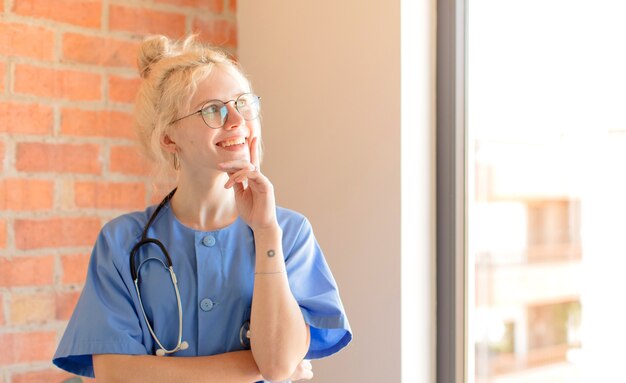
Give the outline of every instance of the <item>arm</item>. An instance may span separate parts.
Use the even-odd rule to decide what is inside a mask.
[[[279,381],[287,379],[304,357],[309,347],[310,337],[310,330],[304,319],[297,303],[291,292],[288,282],[282,248],[282,230],[277,226],[271,229],[255,232],[256,263],[255,274],[250,326],[251,337],[250,341],[253,355],[264,377],[271,381]]]
[[[166,383],[175,381],[190,383],[196,382],[211,383],[252,383],[263,379],[250,351],[246,350],[226,353],[212,356],[192,357],[160,357],[149,355],[137,355],[105,354],[93,355],[94,370],[98,383],[139,382]]]
[[[218,165],[230,175],[224,188],[234,188],[237,207],[240,215],[253,231],[256,251],[256,259],[255,276],[251,313],[250,328],[251,335],[250,342],[255,362],[264,378],[271,381],[280,381],[288,378],[305,356],[309,346],[309,329],[289,286],[283,254],[282,243],[282,232],[277,220],[273,184],[259,171],[258,137],[254,137],[250,144],[250,161],[243,159],[228,161]],[[242,185],[247,181],[248,187]]]

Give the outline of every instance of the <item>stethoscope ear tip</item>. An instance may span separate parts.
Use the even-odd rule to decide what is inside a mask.
[[[186,341],[183,341],[180,346],[180,350],[184,350],[188,349],[189,345]]]
[[[163,349],[158,349],[156,352],[156,356],[164,356],[165,354],[165,350]]]

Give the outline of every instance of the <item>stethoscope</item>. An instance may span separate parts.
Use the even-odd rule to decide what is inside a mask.
[[[170,201],[177,189],[175,188],[162,200],[150,217],[142,232],[141,240],[133,247],[130,253],[130,270],[138,297],[141,310],[146,324],[151,335],[159,347],[156,352],[156,356],[162,356],[174,353],[178,351],[187,349],[189,346],[188,342],[182,340],[183,319],[182,314],[182,305],[176,275],[173,269],[173,265],[169,254],[162,242],[154,238],[148,238],[147,235],[149,228],[154,221],[165,204]],[[139,288],[139,273],[142,266],[151,260],[159,261],[169,272],[176,296],[178,309],[179,323],[178,340],[175,347],[171,349],[166,349],[160,341],[155,333],[145,312]],[[135,267],[135,257],[141,247],[148,244],[155,244],[160,250],[166,261],[166,263],[159,259],[152,257],[148,258],[141,262],[138,268]],[[241,345],[246,348],[250,348],[250,340],[249,321],[245,321],[240,329],[239,337]]]

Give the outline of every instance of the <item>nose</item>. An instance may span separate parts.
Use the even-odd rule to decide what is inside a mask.
[[[234,99],[225,104],[228,111],[227,118],[224,124],[223,128],[228,130],[239,127],[245,123],[245,119],[243,117],[234,106]]]

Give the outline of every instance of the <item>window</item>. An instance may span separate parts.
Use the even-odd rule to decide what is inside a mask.
[[[481,383],[536,383],[608,381],[624,375],[617,362],[611,363],[624,344],[622,311],[611,297],[624,286],[623,270],[626,247],[622,240],[626,208],[625,187],[626,116],[623,112],[626,101],[626,60],[620,48],[626,28],[617,15],[626,15],[626,3],[607,0],[565,1],[467,0],[467,46],[466,161],[467,245],[466,249],[467,287],[467,348],[466,381]]]

